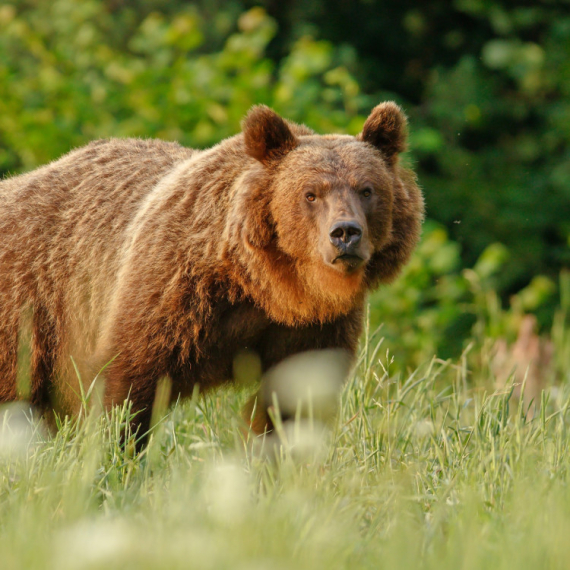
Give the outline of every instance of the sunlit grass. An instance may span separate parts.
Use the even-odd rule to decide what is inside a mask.
[[[570,492],[567,484],[570,461],[568,436],[570,389],[563,385],[544,392],[539,407],[514,399],[511,386],[496,392],[492,377],[474,386],[464,357],[457,362],[432,361],[406,375],[391,375],[390,357],[376,339],[371,339],[342,394],[338,420],[323,432],[317,422],[305,421],[295,427],[279,426],[285,445],[278,445],[275,439],[259,440],[244,432],[240,411],[249,394],[245,391],[222,391],[176,405],[155,427],[147,449],[138,455],[120,440],[128,423],[129,408],[117,408],[108,416],[89,414],[78,422],[61,419],[59,432],[51,436],[23,407],[3,408],[0,447],[0,568],[15,568],[260,568],[566,568],[570,559]]]

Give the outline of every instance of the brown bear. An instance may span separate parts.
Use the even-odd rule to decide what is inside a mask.
[[[18,399],[18,338],[24,334],[24,315],[31,315],[31,364],[29,394],[33,406],[72,414],[78,408],[79,381],[88,385],[105,363],[105,405],[131,400],[140,434],[147,431],[159,378],[170,378],[172,399],[231,380],[233,357],[244,348],[258,353],[264,371],[292,354],[315,349],[342,348],[354,354],[361,330],[366,293],[381,283],[393,280],[418,242],[424,204],[413,174],[397,162],[406,142],[406,118],[396,103],[386,102],[373,109],[359,136],[317,135],[307,128],[285,120],[265,106],[254,106],[242,123],[242,132],[203,152],[156,140],[98,140],[32,172],[0,181],[0,403]],[[260,432],[270,425],[263,401],[253,427]]]

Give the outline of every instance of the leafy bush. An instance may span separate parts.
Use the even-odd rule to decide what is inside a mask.
[[[277,66],[265,56],[265,48],[276,32],[276,23],[259,7],[240,15],[234,32],[223,26],[217,37],[223,41],[220,50],[208,51],[208,24],[195,7],[179,4],[171,15],[158,11],[161,2],[146,2],[146,7],[156,4],[157,11],[140,14],[127,6],[111,11],[110,3],[58,0],[54,2],[32,4],[22,1],[0,7],[0,172],[12,172],[35,167],[95,138],[115,136],[157,137],[177,140],[189,146],[206,147],[239,131],[240,121],[252,104],[265,102],[292,119],[305,122],[321,132],[340,131],[358,132],[364,120],[358,113],[361,106],[358,86],[345,65],[347,58],[329,43],[303,38],[294,44],[289,55]]]
[[[388,287],[381,287],[370,299],[370,330],[381,325],[380,335],[385,337],[385,346],[395,357],[395,362],[409,366],[419,365],[436,355],[442,358],[455,357],[465,349],[468,342],[476,342],[480,348],[489,339],[503,338],[511,342],[516,339],[524,315],[530,312],[538,312],[556,299],[556,284],[547,277],[537,276],[525,287],[511,297],[508,308],[503,308],[497,289],[497,282],[509,258],[509,252],[503,245],[496,243],[487,247],[471,269],[461,269],[460,245],[450,240],[444,227],[434,222],[426,222],[422,241],[416,253],[397,281]]]

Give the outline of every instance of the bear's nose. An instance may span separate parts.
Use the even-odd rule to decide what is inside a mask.
[[[351,249],[356,247],[360,241],[362,236],[362,227],[355,221],[341,221],[334,223],[329,232],[330,242],[336,247],[340,249]]]

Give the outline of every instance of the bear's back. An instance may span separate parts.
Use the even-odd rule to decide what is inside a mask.
[[[144,198],[157,182],[178,163],[189,158],[197,151],[159,140],[125,139],[110,139],[97,141],[71,152],[60,159],[35,171],[0,182],[0,268],[11,261],[19,264],[23,273],[26,265],[34,268],[34,280],[39,279],[38,271],[72,272],[75,265],[85,265],[92,256],[108,255],[119,247],[126,229]]]

